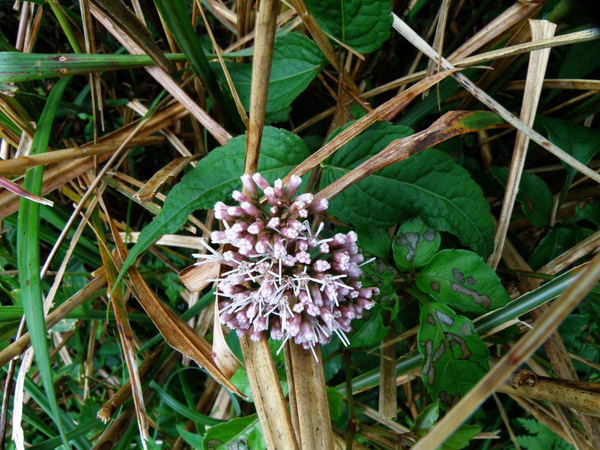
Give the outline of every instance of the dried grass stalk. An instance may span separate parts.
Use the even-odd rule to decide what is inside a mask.
[[[313,348],[314,353],[292,342],[288,341],[285,346],[286,368],[289,386],[290,407],[292,416],[292,420],[298,441],[301,449],[328,449],[333,448],[334,442],[327,394],[319,345]]]

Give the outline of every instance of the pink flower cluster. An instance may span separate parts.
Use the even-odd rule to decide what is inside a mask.
[[[313,234],[307,217],[323,211],[329,206],[326,200],[315,201],[311,193],[295,196],[302,180],[297,176],[292,176],[287,188],[279,178],[272,187],[262,175],[256,173],[253,177],[244,174],[241,179],[247,195],[235,190],[232,195],[240,206],[228,206],[219,201],[215,206],[215,217],[223,222],[224,230],[211,233],[212,243],[230,244],[237,250],[218,253],[207,246],[211,253],[194,255],[205,259],[197,264],[213,260],[229,267],[218,281],[219,296],[226,298],[220,302],[220,322],[241,335],[250,332],[250,339],[257,340],[270,328],[270,337],[285,342],[290,339],[307,349],[312,349],[315,345],[328,343],[334,331],[346,345],[348,341],[344,333],[349,332],[351,321],[362,317],[363,310],[371,308],[374,304],[372,297],[380,293],[376,287],[363,287],[358,279],[362,272],[359,266],[364,261],[356,244],[357,236],[355,232],[340,233],[324,240],[319,237],[323,222]],[[268,202],[262,207],[259,201],[259,188]]]

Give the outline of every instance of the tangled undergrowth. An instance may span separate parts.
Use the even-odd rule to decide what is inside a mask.
[[[0,213],[3,222],[0,257],[0,361],[3,398],[0,419],[0,448],[242,448],[473,449],[600,448],[599,341],[598,181],[600,30],[594,27],[594,7],[569,0],[526,1],[414,0],[232,0],[0,1]]]

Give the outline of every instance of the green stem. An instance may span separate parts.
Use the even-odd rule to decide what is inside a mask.
[[[70,23],[68,19],[64,13],[61,7],[56,0],[49,0],[48,3],[53,12],[57,19],[63,31],[75,53],[82,53],[81,48],[78,43]]]

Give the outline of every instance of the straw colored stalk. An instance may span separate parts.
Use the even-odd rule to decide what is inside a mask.
[[[524,166],[530,139],[525,133],[518,130],[513,152],[503,205],[494,240],[494,251],[487,263],[492,269],[496,268],[500,260],[504,243],[510,222]],[[550,54],[550,49],[531,51],[520,118],[522,122],[532,128],[537,110],[548,61]],[[547,21],[530,20],[532,40],[536,40],[553,37],[557,25]]]
[[[121,342],[124,357],[129,374],[129,378],[140,435],[143,448],[147,448],[146,441],[150,440],[149,431],[148,419],[143,396],[143,391],[140,374],[138,370],[137,359],[137,354],[134,343],[133,333],[125,305],[129,294],[129,290],[122,287],[115,289],[115,282],[118,272],[106,244],[106,238],[102,230],[96,230],[98,234],[98,239],[101,244],[99,248],[101,257],[107,274],[108,286],[109,295],[115,316],[117,328]],[[106,209],[104,202],[100,202],[108,218],[109,225],[113,235],[116,235],[115,239],[120,239],[116,228]]]
[[[252,72],[250,102],[250,112],[247,136],[244,173],[252,175],[257,171],[259,155],[266,110],[276,27],[277,13],[280,4],[279,0],[261,0],[256,19],[256,32],[254,56],[252,66]]]
[[[124,434],[131,424],[135,412],[133,406],[131,406],[121,413],[116,419],[111,422],[94,444],[91,450],[103,450],[117,446]],[[174,367],[178,360],[178,354],[174,352],[168,356],[160,368],[154,380],[158,385],[162,385],[173,372]],[[152,389],[146,389],[144,393],[144,402],[149,403],[157,395],[156,391]]]
[[[108,401],[105,402],[97,413],[97,418],[106,424],[117,410],[123,406],[131,397],[131,387],[130,380],[127,380]],[[165,347],[164,348],[164,343],[158,346],[149,356],[145,358],[138,368],[139,375],[142,382],[145,382],[155,370],[158,363],[159,363]]]
[[[244,397],[240,391],[233,385],[229,379],[231,375],[223,373],[213,360],[212,347],[204,338],[198,336],[190,326],[159,300],[134,265],[127,270],[132,283],[132,290],[138,301],[170,346],[184,355],[195,361],[200,367],[205,369],[215,380],[232,392]],[[113,235],[118,248],[121,261],[117,261],[117,269],[121,270],[120,263],[127,258],[127,251],[124,244],[121,240],[118,232],[115,228]]]
[[[384,103],[361,118],[336,136],[319,150],[306,159],[284,178],[284,184],[287,183],[292,175],[302,175],[317,166],[328,157],[334,153],[347,143],[374,123],[383,120],[391,112],[400,108],[405,108],[414,98],[427,89],[449,76],[453,72],[449,71],[444,72],[434,75],[423,80]]]
[[[340,61],[333,47],[330,42],[329,38],[319,25],[314,17],[308,10],[303,0],[290,0],[291,5],[295,9],[308,31],[319,47],[327,59],[332,65],[336,71],[341,74],[343,82],[349,91],[359,96],[360,92],[354,81]]]
[[[153,67],[145,67],[149,74],[165,89],[185,107],[196,120],[206,128],[221,145],[225,145],[232,136],[224,129],[197,104],[191,98],[171,76],[168,71],[161,67]],[[96,18],[131,54],[147,54],[148,48],[141,48],[139,38],[137,41],[133,39],[131,31],[127,29],[121,28],[118,18],[115,14],[110,14],[103,10],[92,4],[91,11]],[[157,57],[157,55],[148,53],[148,56]]]
[[[329,449],[334,447],[334,438],[332,430],[329,406],[319,345],[313,348],[314,354],[289,340],[285,346],[285,354],[286,370],[289,387],[290,408],[292,417],[292,421],[300,448],[304,450],[315,449]]]
[[[476,98],[499,115],[506,121],[518,130],[524,133],[532,140],[545,149],[550,152],[569,165],[600,184],[600,175],[586,166],[535,131],[521,121],[461,73],[454,73],[452,76],[466,89]],[[393,27],[410,42],[429,57],[436,60],[441,56],[434,50],[413,30],[397,16],[393,13]],[[454,69],[454,66],[444,58],[441,58],[441,65],[445,70]]]
[[[298,448],[286,402],[280,387],[279,380],[265,334],[264,334],[259,341],[253,341],[247,336],[241,337],[240,342],[245,364],[259,419],[268,448],[273,449],[294,449]],[[244,173],[252,175],[257,169],[263,130],[271,68],[277,13],[279,5],[279,0],[261,0],[258,6],[255,31],[256,35],[251,86],[250,112],[244,168]]]
[[[163,128],[167,127],[186,116],[188,112],[180,104],[175,104],[158,111],[149,118],[135,122],[112,133],[100,139],[97,144],[89,143],[74,149],[69,149],[73,154],[69,157],[62,155],[59,163],[45,170],[42,191],[43,196],[91,169],[96,162],[102,162],[109,158],[111,153],[115,151],[126,142],[130,142],[131,135],[142,121],[142,125],[137,131],[137,136],[144,138]],[[0,173],[5,167],[10,166],[9,172],[47,163],[38,158],[38,154],[0,162]],[[0,191],[0,219],[13,213],[18,209],[20,197],[8,191]],[[100,155],[96,159],[92,156],[97,150]],[[44,154],[53,155],[57,151]]]
[[[556,37],[539,41],[520,44],[484,53],[456,61],[451,61],[458,67],[463,67],[477,65],[491,60],[513,56],[544,48],[554,47],[573,44],[598,39],[600,36],[600,29],[596,28],[578,32],[570,33]],[[421,71],[400,78],[377,87],[361,94],[360,98],[365,100],[385,92],[399,88],[413,82],[421,80],[425,75],[425,71]],[[296,134],[313,124],[329,116],[335,112],[336,107],[332,107],[318,114],[293,130]],[[545,80],[545,88],[568,88],[563,86],[546,85],[549,80]],[[590,89],[597,89],[597,86],[592,80]],[[509,82],[506,86],[510,86],[521,82]]]
[[[544,315],[534,322],[533,328],[524,335],[508,352],[448,413],[413,449],[417,450],[424,450],[438,447],[475,411],[488,396],[495,392],[517,367],[533,354],[536,350],[554,331],[579,303],[600,278],[600,254],[591,263],[587,265],[575,282],[569,286],[544,314]]]
[[[450,111],[434,122],[429,128],[408,137],[395,140],[380,152],[323,189],[315,195],[315,201],[323,198],[330,199],[340,193],[349,186],[358,182],[370,175],[398,162],[402,161],[416,153],[453,137],[477,130],[464,125],[463,119],[474,113],[467,111]],[[497,124],[488,128],[495,128],[503,125]]]

